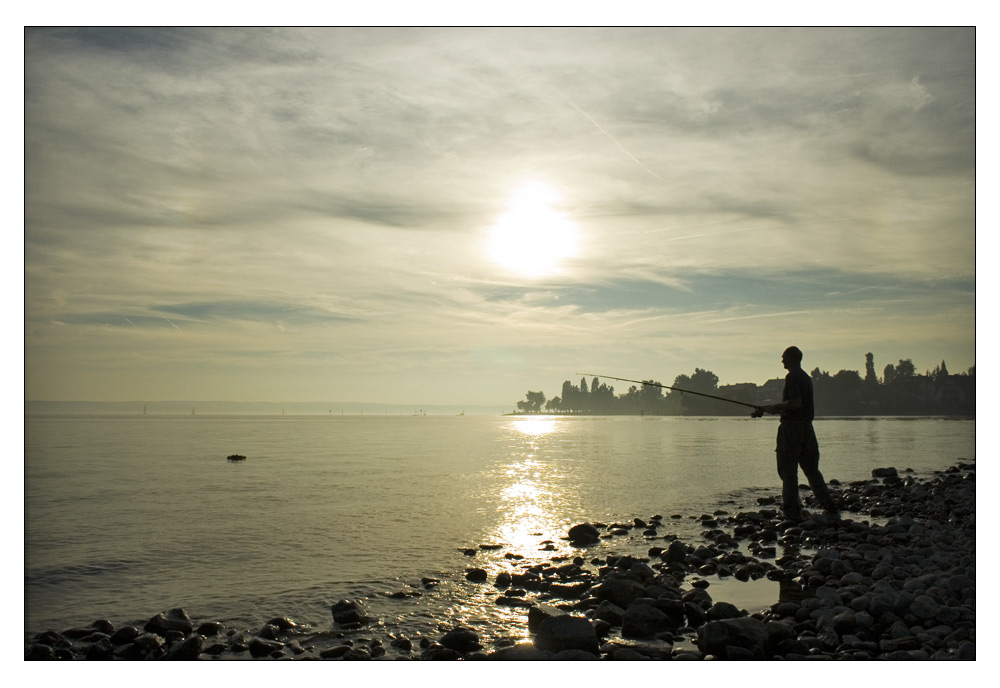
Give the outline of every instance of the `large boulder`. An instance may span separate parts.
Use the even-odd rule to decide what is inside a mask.
[[[597,633],[589,619],[582,617],[566,614],[547,618],[540,624],[535,640],[535,646],[541,650],[556,653],[566,650],[582,650],[597,655],[599,651],[599,643]]]

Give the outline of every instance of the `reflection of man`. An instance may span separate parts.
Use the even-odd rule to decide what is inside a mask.
[[[819,467],[819,447],[812,424],[814,416],[813,387],[811,378],[801,369],[802,352],[793,345],[784,351],[782,357],[783,366],[789,371],[786,377],[781,403],[755,408],[750,417],[759,418],[765,413],[780,414],[780,422],[777,438],[777,469],[782,481],[782,499],[784,515],[790,519],[801,520],[802,514],[798,491],[798,467],[801,467],[818,501],[828,515],[836,518],[839,514]]]

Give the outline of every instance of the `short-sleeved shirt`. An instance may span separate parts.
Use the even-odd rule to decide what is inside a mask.
[[[798,398],[802,401],[800,408],[793,411],[786,411],[781,414],[781,422],[811,422],[814,418],[813,384],[809,375],[802,368],[790,372],[786,375],[782,401]]]

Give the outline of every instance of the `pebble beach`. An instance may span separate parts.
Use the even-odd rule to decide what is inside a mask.
[[[732,513],[721,507],[705,514],[641,515],[626,523],[576,523],[564,535],[573,555],[558,554],[543,563],[508,560],[512,567],[496,575],[476,564],[476,552],[503,549],[488,542],[468,549],[470,567],[453,575],[495,596],[495,605],[518,611],[523,633],[499,638],[472,623],[413,637],[388,632],[363,599],[344,599],[331,606],[329,627],[304,626],[285,616],[262,619],[257,628],[233,628],[222,619],[197,619],[183,609],[152,610],[148,620],[99,620],[79,627],[26,632],[24,658],[31,660],[559,660],[582,661],[609,660],[975,660],[975,462],[961,461],[925,477],[894,467],[875,468],[870,479],[841,484],[831,481],[831,488],[841,507],[840,519],[822,515],[805,490],[806,518],[801,521],[784,520],[772,497],[759,497],[757,507]],[[742,608],[725,599],[724,588],[765,579],[778,584],[779,598],[757,608]],[[594,556],[593,545],[618,538],[641,543],[634,554]],[[670,533],[670,522],[683,518],[700,521],[701,537],[683,539]],[[429,575],[420,584],[431,591],[440,581]]]

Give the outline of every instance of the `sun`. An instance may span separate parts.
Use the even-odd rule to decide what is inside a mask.
[[[537,277],[559,272],[563,261],[576,255],[578,234],[577,226],[556,208],[559,199],[553,188],[543,182],[534,181],[525,184],[515,190],[510,199],[507,211],[497,219],[490,231],[488,247],[490,257],[500,265],[525,277]]]

